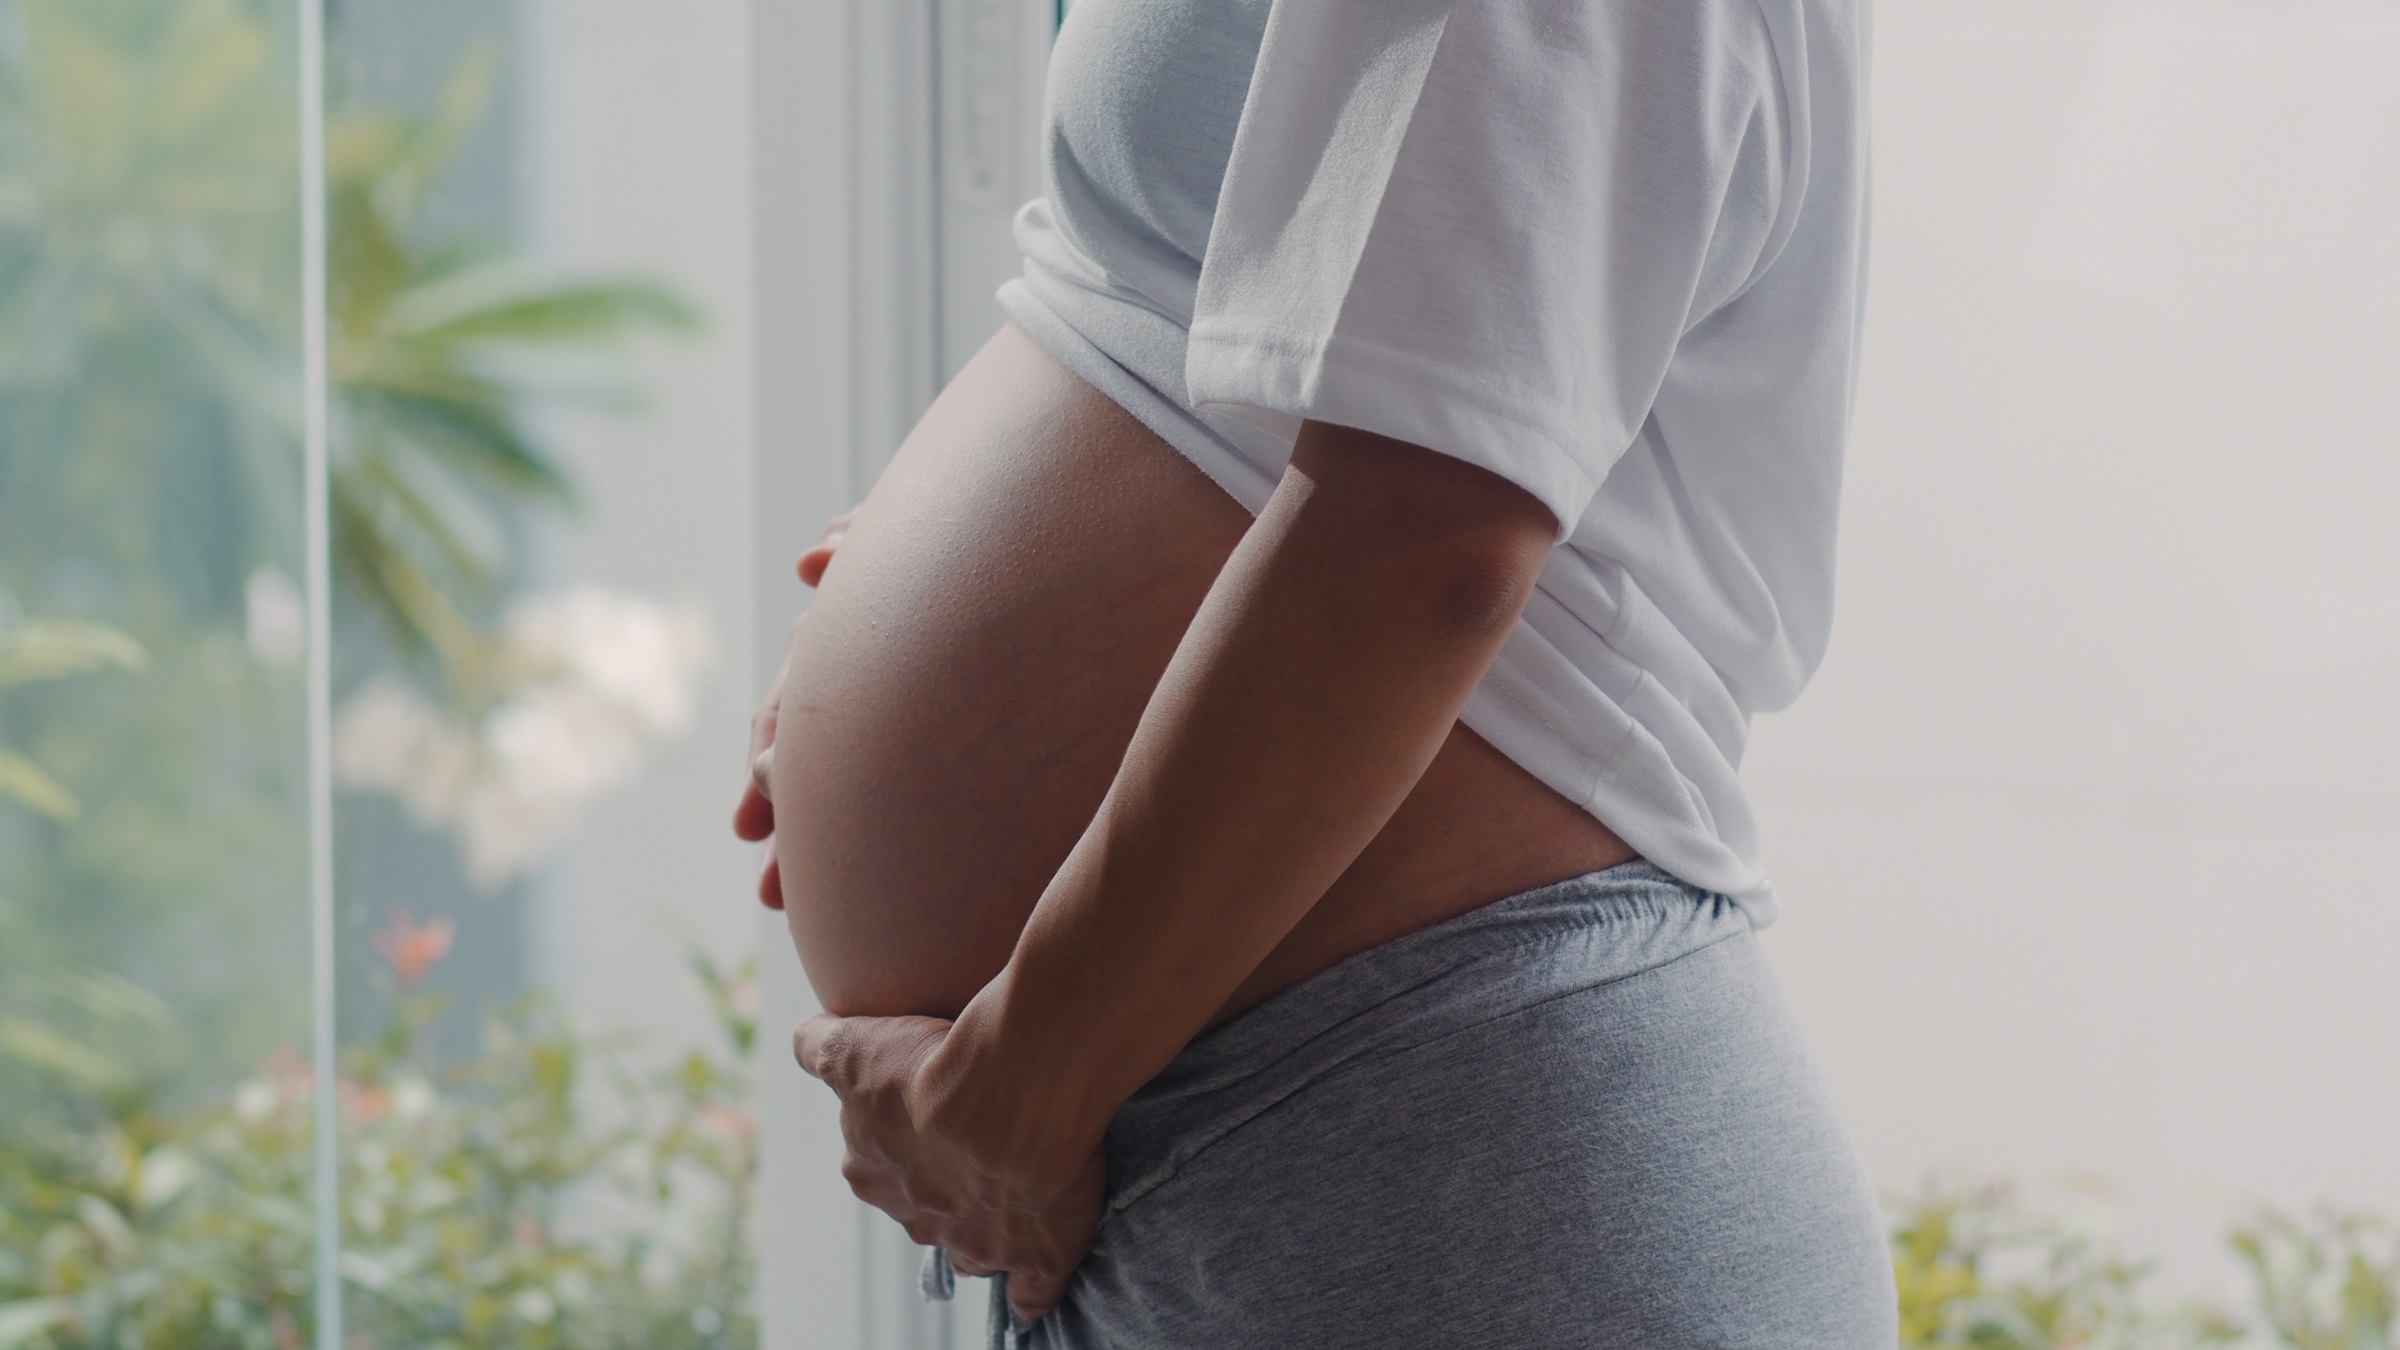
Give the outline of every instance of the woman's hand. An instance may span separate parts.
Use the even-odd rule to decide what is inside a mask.
[[[1025,1081],[953,1040],[953,1023],[925,1017],[841,1018],[823,1013],[800,1025],[793,1038],[799,1066],[837,1092],[846,1149],[842,1172],[857,1196],[898,1220],[917,1244],[944,1247],[956,1269],[971,1276],[1008,1272],[1010,1302],[1018,1317],[1032,1322],[1057,1306],[1100,1218],[1106,1167],[1098,1144],[1055,1116],[1023,1120],[1025,1102],[1037,1099]]]
[[[791,645],[797,641],[801,619],[794,619],[785,655],[753,719],[749,751],[749,776],[737,804],[733,824],[736,837],[751,842],[770,841],[775,828],[770,789],[772,759],[780,697],[789,672]],[[818,585],[849,527],[852,512],[844,512],[826,524],[818,542],[796,560],[798,580],[812,589]],[[759,880],[758,898],[767,908],[781,910],[784,906],[775,854],[771,846]]]

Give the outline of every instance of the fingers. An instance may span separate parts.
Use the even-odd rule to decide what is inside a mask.
[[[733,816],[733,831],[739,839],[749,842],[764,842],[774,831],[774,816],[772,802],[754,779],[745,784]]]
[[[820,584],[824,573],[831,561],[835,551],[831,546],[819,544],[800,555],[796,567],[799,580],[805,585],[814,588]]]
[[[1043,1238],[1037,1259],[1010,1264],[1009,1301],[1018,1317],[1030,1323],[1049,1313],[1063,1300],[1074,1273],[1084,1259],[1104,1201],[1106,1182],[1105,1152],[1095,1151],[1086,1161],[1074,1183],[1048,1206],[1042,1221]]]
[[[1062,1184],[979,1152],[975,1143],[942,1126],[922,1095],[925,1067],[952,1025],[943,1019],[912,1016],[852,1017],[823,1013],[804,1020],[792,1033],[793,1058],[803,1071],[825,1083],[841,1099],[842,1175],[855,1195],[899,1221],[916,1243],[945,1247],[956,1270],[971,1275],[1009,1274],[1009,1301],[1017,1316],[1031,1322],[1061,1303],[1098,1222],[1105,1192],[1106,1156],[1095,1149],[1072,1180]]]
[[[838,1094],[844,1086],[828,1078],[827,1063],[829,1048],[844,1020],[830,1013],[819,1013],[802,1022],[793,1032],[793,1055],[800,1068],[811,1076],[834,1087]]]
[[[770,836],[768,856],[761,870],[758,885],[758,899],[765,908],[781,912],[786,907],[780,879],[779,861],[773,852]]]
[[[781,694],[791,665],[790,645],[798,639],[800,620],[795,618],[784,659],[751,721],[748,755],[749,777],[735,811],[734,827],[737,837],[754,842],[764,839],[773,829],[772,783],[773,755],[779,720]]]
[[[1028,1323],[1036,1321],[1056,1308],[1064,1295],[1069,1276],[1022,1270],[1011,1270],[1009,1274],[1008,1295],[1011,1308],[1018,1318]]]
[[[800,618],[795,618],[782,665],[752,721],[749,754],[750,776],[734,813],[734,832],[738,838],[753,842],[765,840],[774,828],[771,777],[781,692],[791,666],[791,645],[798,640]],[[846,511],[828,523],[817,544],[801,556],[796,568],[802,583],[815,588],[848,529],[852,513]],[[782,909],[779,887],[769,887],[770,875],[762,873],[760,898],[769,908]]]
[[[771,800],[771,780],[774,750],[779,723],[781,684],[780,679],[752,718],[749,751],[750,783]]]
[[[815,545],[800,555],[796,567],[798,578],[803,584],[813,588],[820,584],[824,573],[839,547],[851,522],[852,512],[844,512],[829,522]]]
[[[773,830],[772,776],[775,734],[778,720],[780,680],[753,718],[749,750],[749,772],[734,813],[733,828],[737,837],[753,843],[765,839]]]
[[[821,1012],[800,1024],[793,1034],[793,1055],[801,1068],[846,1097],[862,1085],[886,1086],[906,1080],[921,1059],[951,1026],[943,1019],[915,1016],[845,1018]]]

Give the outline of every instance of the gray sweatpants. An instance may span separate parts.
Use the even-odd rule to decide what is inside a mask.
[[[1887,1350],[1897,1342],[1890,1268],[1873,1197],[1745,919],[1730,905],[1639,861],[1512,897],[1348,960],[1196,1041],[1121,1110],[1109,1133],[1107,1211],[1062,1307],[1026,1330],[1006,1313],[1004,1281],[994,1281],[993,1350],[1132,1350],[1456,1346],[1800,1350]]]

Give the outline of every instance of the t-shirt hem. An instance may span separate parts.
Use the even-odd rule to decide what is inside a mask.
[[[1755,929],[1769,926],[1780,912],[1779,901],[1757,864],[1709,833],[1705,822],[1668,813],[1644,826],[1642,817],[1650,814],[1611,791],[1617,763],[1642,736],[1641,723],[1632,717],[1604,749],[1586,743],[1516,694],[1509,674],[1517,665],[1505,648],[1483,680],[1461,719],[1552,788],[1620,834],[1646,860],[1690,884],[1734,900]],[[1025,280],[1003,285],[999,298],[1005,313],[1057,359],[1144,423],[1254,515],[1273,488],[1273,477],[1210,430],[1196,409],[1140,378],[1090,340]],[[1267,402],[1265,415],[1245,420],[1267,429],[1288,419],[1284,440],[1303,415],[1354,426],[1360,424],[1317,412],[1273,407]],[[1263,404],[1218,402],[1212,411],[1237,413]],[[1407,432],[1366,425],[1361,428],[1411,440]],[[1505,468],[1456,455],[1519,481]],[[1545,744],[1539,747],[1518,743],[1529,731]],[[1522,435],[1522,419],[1505,419]]]

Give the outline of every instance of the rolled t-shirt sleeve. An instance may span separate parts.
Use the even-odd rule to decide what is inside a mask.
[[[1768,261],[1787,156],[1771,39],[1750,0],[1275,0],[1202,259],[1186,368],[1188,398],[1293,436],[1303,418],[1350,426],[1425,446],[1492,470],[1536,495],[1568,534],[1642,426],[1684,334],[1738,294]]]

